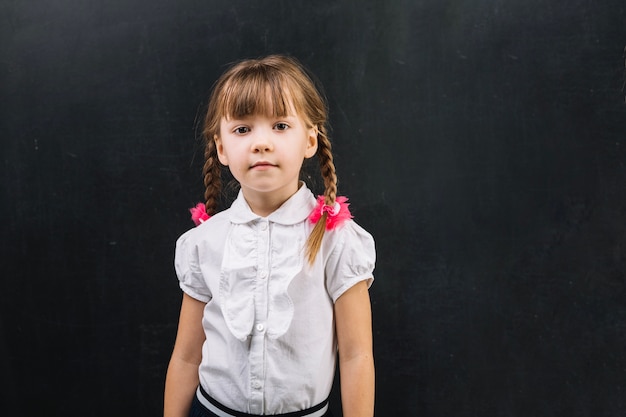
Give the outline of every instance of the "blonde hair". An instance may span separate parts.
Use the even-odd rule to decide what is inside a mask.
[[[212,91],[204,124],[203,135],[206,142],[203,172],[205,189],[206,211],[210,216],[216,213],[222,186],[221,175],[222,166],[218,160],[215,138],[219,136],[221,118],[238,118],[255,114],[270,115],[274,117],[282,117],[288,115],[291,104],[298,116],[302,117],[308,128],[315,127],[317,131],[318,148],[317,153],[325,189],[324,192],[325,204],[334,205],[337,193],[337,179],[327,125],[328,113],[326,101],[305,68],[294,58],[281,55],[271,55],[263,58],[244,60],[233,65],[218,79]],[[320,249],[325,230],[327,213],[317,222],[307,241],[306,254],[309,264],[313,262]]]

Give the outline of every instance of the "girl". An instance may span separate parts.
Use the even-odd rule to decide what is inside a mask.
[[[176,245],[175,265],[183,295],[177,336],[165,383],[164,416],[241,416],[258,415],[329,416],[328,403],[338,350],[343,416],[372,417],[374,400],[374,372],[370,305],[368,289],[373,280],[375,254],[373,237],[351,220],[345,197],[337,197],[337,179],[327,132],[327,105],[304,69],[295,59],[283,56],[269,56],[263,59],[242,61],[228,69],[217,82],[211,95],[203,133],[206,140],[204,175],[206,203],[192,209],[192,216],[199,226],[182,235]],[[304,160],[318,155],[325,186],[324,195],[316,199],[298,177]],[[227,166],[241,188],[230,209],[217,213],[217,203],[221,190],[221,166]]]

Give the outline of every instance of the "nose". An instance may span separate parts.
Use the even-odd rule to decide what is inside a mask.
[[[273,150],[273,143],[271,137],[271,131],[269,132],[264,129],[257,129],[253,137],[251,145],[252,147],[252,152],[256,153],[269,152]]]

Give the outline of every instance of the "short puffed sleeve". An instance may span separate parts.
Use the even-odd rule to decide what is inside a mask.
[[[202,274],[199,263],[199,257],[198,246],[194,242],[191,236],[192,230],[182,235],[176,242],[175,259],[175,268],[179,281],[180,288],[186,293],[193,298],[203,302],[207,302],[211,300],[212,296]]]
[[[376,258],[374,238],[354,221],[349,221],[340,228],[326,233],[336,235],[331,238],[334,244],[326,263],[325,267],[328,292],[334,302],[347,290],[360,281],[366,281],[368,289],[373,281],[373,272]]]

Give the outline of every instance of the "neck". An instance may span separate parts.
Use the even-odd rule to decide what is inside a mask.
[[[267,217],[279,208],[285,201],[276,202],[270,201],[261,201],[258,199],[251,199],[244,196],[252,212],[262,217]]]
[[[300,184],[298,184],[297,188],[287,190],[283,193],[261,193],[242,189],[243,195],[251,210],[256,214],[262,217],[267,217],[279,208],[292,196],[298,191]]]

